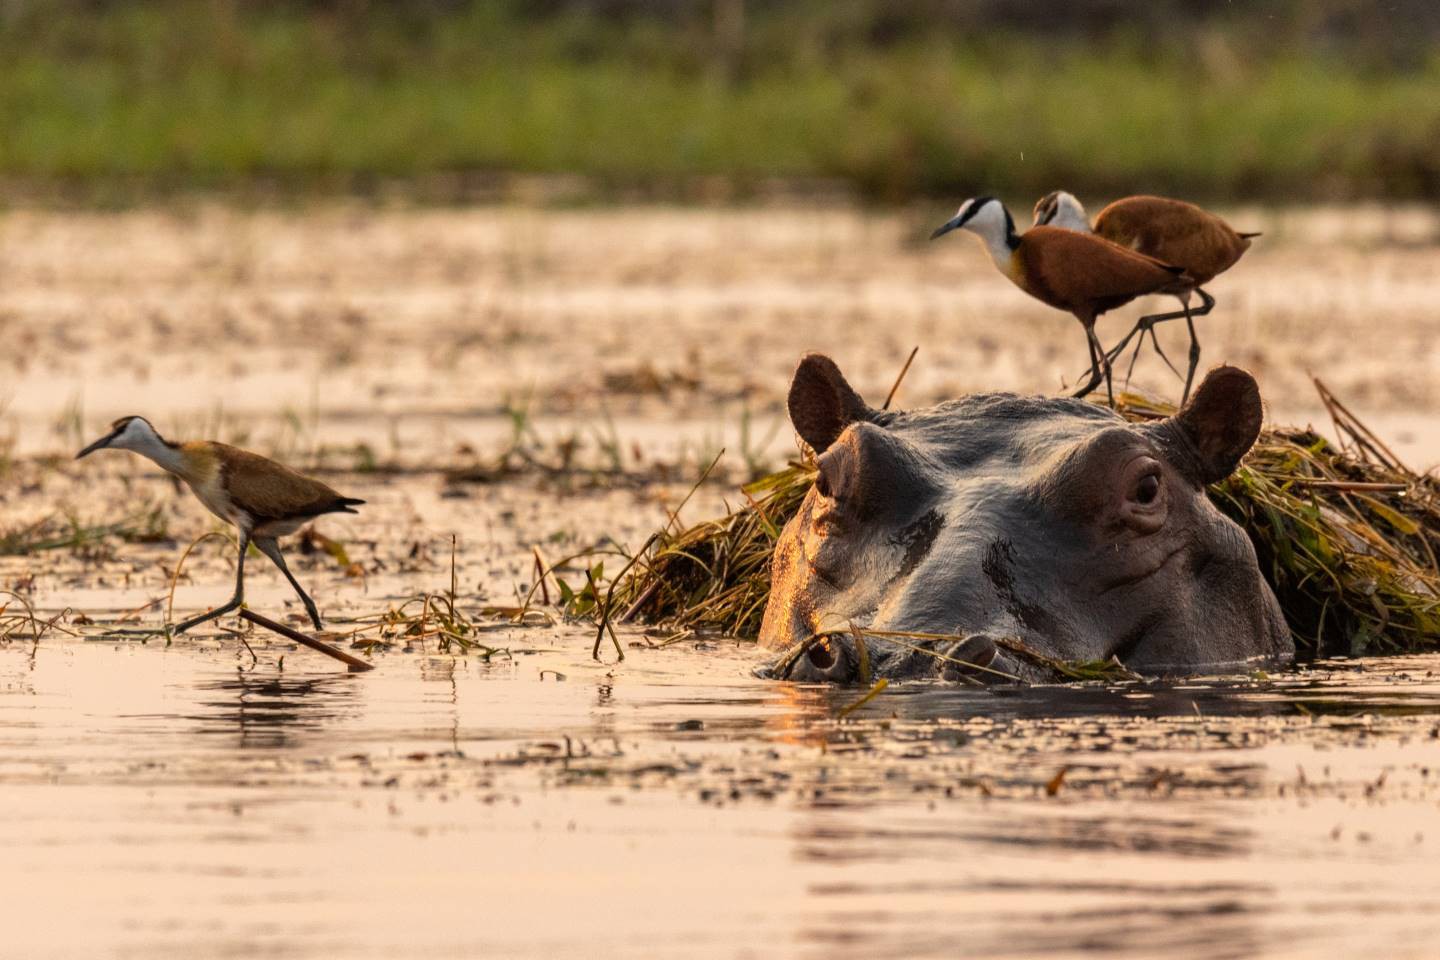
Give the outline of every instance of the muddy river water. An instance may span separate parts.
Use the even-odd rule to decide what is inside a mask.
[[[0,958],[728,957],[1103,956],[1201,958],[1440,955],[1440,656],[1328,662],[1265,676],[983,690],[904,682],[851,711],[862,693],[757,680],[755,650],[737,641],[623,633],[627,659],[591,660],[592,627],[492,625],[496,657],[390,647],[364,675],[256,633],[254,662],[221,630],[167,643],[114,632],[159,625],[180,551],[215,524],[187,494],[129,455],[67,459],[116,415],[145,412],[166,434],[233,440],[315,471],[367,506],[318,525],[347,551],[343,560],[290,547],[291,564],[337,627],[455,583],[466,609],[516,602],[532,581],[535,558],[644,542],[723,445],[722,470],[684,508],[692,522],[736,503],[739,479],[794,454],[782,412],[787,376],[803,350],[831,351],[870,398],[882,398],[913,344],[923,348],[899,400],[916,406],[977,389],[1056,391],[1084,365],[1075,325],[1018,295],[970,245],[924,246],[932,211],[400,210],[239,211],[207,207],[107,214],[6,211],[0,226],[0,537],[45,543],[0,556],[0,606],[59,619],[37,642],[18,629],[0,652]],[[1299,423],[1316,415],[1309,375],[1320,374],[1419,469],[1440,460],[1440,306],[1433,295],[1440,222],[1429,210],[1234,211],[1266,239],[1213,289],[1222,304],[1204,323],[1205,363],[1228,359],[1257,372],[1273,419]],[[175,590],[176,618],[225,600],[234,577],[230,548],[213,538],[195,549]],[[276,571],[252,563],[246,600],[279,619],[299,609]],[[1163,365],[1143,359],[1136,383],[1174,390]],[[126,537],[92,532],[120,520]]]
[[[0,765],[7,957],[889,956],[1081,954],[1188,957],[1431,956],[1440,940],[1440,657],[1332,663],[1265,679],[986,691],[903,684],[839,720],[858,691],[803,688],[752,679],[750,652],[729,643],[635,646],[622,666],[590,662],[587,635],[553,639],[503,662],[392,652],[369,674],[349,675],[301,653],[261,646],[258,666],[221,644],[75,640],[0,649]]]

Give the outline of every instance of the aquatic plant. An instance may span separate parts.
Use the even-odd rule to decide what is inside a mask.
[[[12,590],[2,590],[0,594],[0,644],[18,640],[38,644],[43,637],[52,631],[57,631],[74,636],[74,631],[60,625],[71,613],[69,607],[47,618],[38,615],[26,595]]]
[[[31,522],[0,529],[0,555],[26,555],[61,549],[80,551],[99,548],[107,538],[118,537],[127,542],[153,543],[167,539],[169,535],[167,514],[160,505],[145,505],[121,521],[109,523],[90,521],[72,513],[54,513]]]

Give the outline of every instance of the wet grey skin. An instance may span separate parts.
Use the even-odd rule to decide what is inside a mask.
[[[906,413],[874,411],[858,396],[830,358],[812,353],[799,363],[787,400],[792,424],[818,456],[817,481],[778,540],[773,560],[773,584],[759,639],[764,647],[781,652],[776,671],[793,680],[848,682],[860,679],[860,653],[848,635],[813,642],[815,634],[848,626],[957,636],[955,641],[912,641],[956,660],[1025,678],[1039,678],[1036,667],[995,643],[1011,637],[1050,657],[1073,661],[1115,658],[1144,674],[1221,672],[1259,660],[1281,661],[1293,657],[1293,640],[1245,533],[1211,504],[1204,487],[1230,475],[1258,435],[1263,415],[1255,379],[1238,367],[1216,367],[1177,416],[1136,425],[1095,404],[1069,398],[981,394]],[[874,677],[993,679],[995,675],[871,637],[864,653]]]

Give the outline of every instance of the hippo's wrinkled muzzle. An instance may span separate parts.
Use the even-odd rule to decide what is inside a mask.
[[[1002,682],[1014,678],[1012,664],[1002,656],[994,639],[984,633],[950,641],[919,641],[900,645],[894,641],[878,638],[866,639],[863,653],[853,638],[842,634],[826,634],[812,639],[778,658],[769,674],[776,678],[805,683],[851,683],[867,681],[872,677],[907,678],[931,677],[954,681]]]

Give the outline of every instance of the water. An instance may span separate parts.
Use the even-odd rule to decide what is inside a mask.
[[[723,643],[632,650],[622,665],[589,662],[587,634],[500,663],[392,652],[370,674],[348,675],[306,652],[261,646],[258,666],[218,642],[151,643],[63,640],[0,647],[0,855],[5,861],[5,957],[850,957],[1100,955],[1151,957],[1433,956],[1440,934],[1440,674],[1440,656],[1332,664],[1267,679],[987,691],[902,683],[841,721],[835,717],[861,693],[753,680],[749,650]]]

